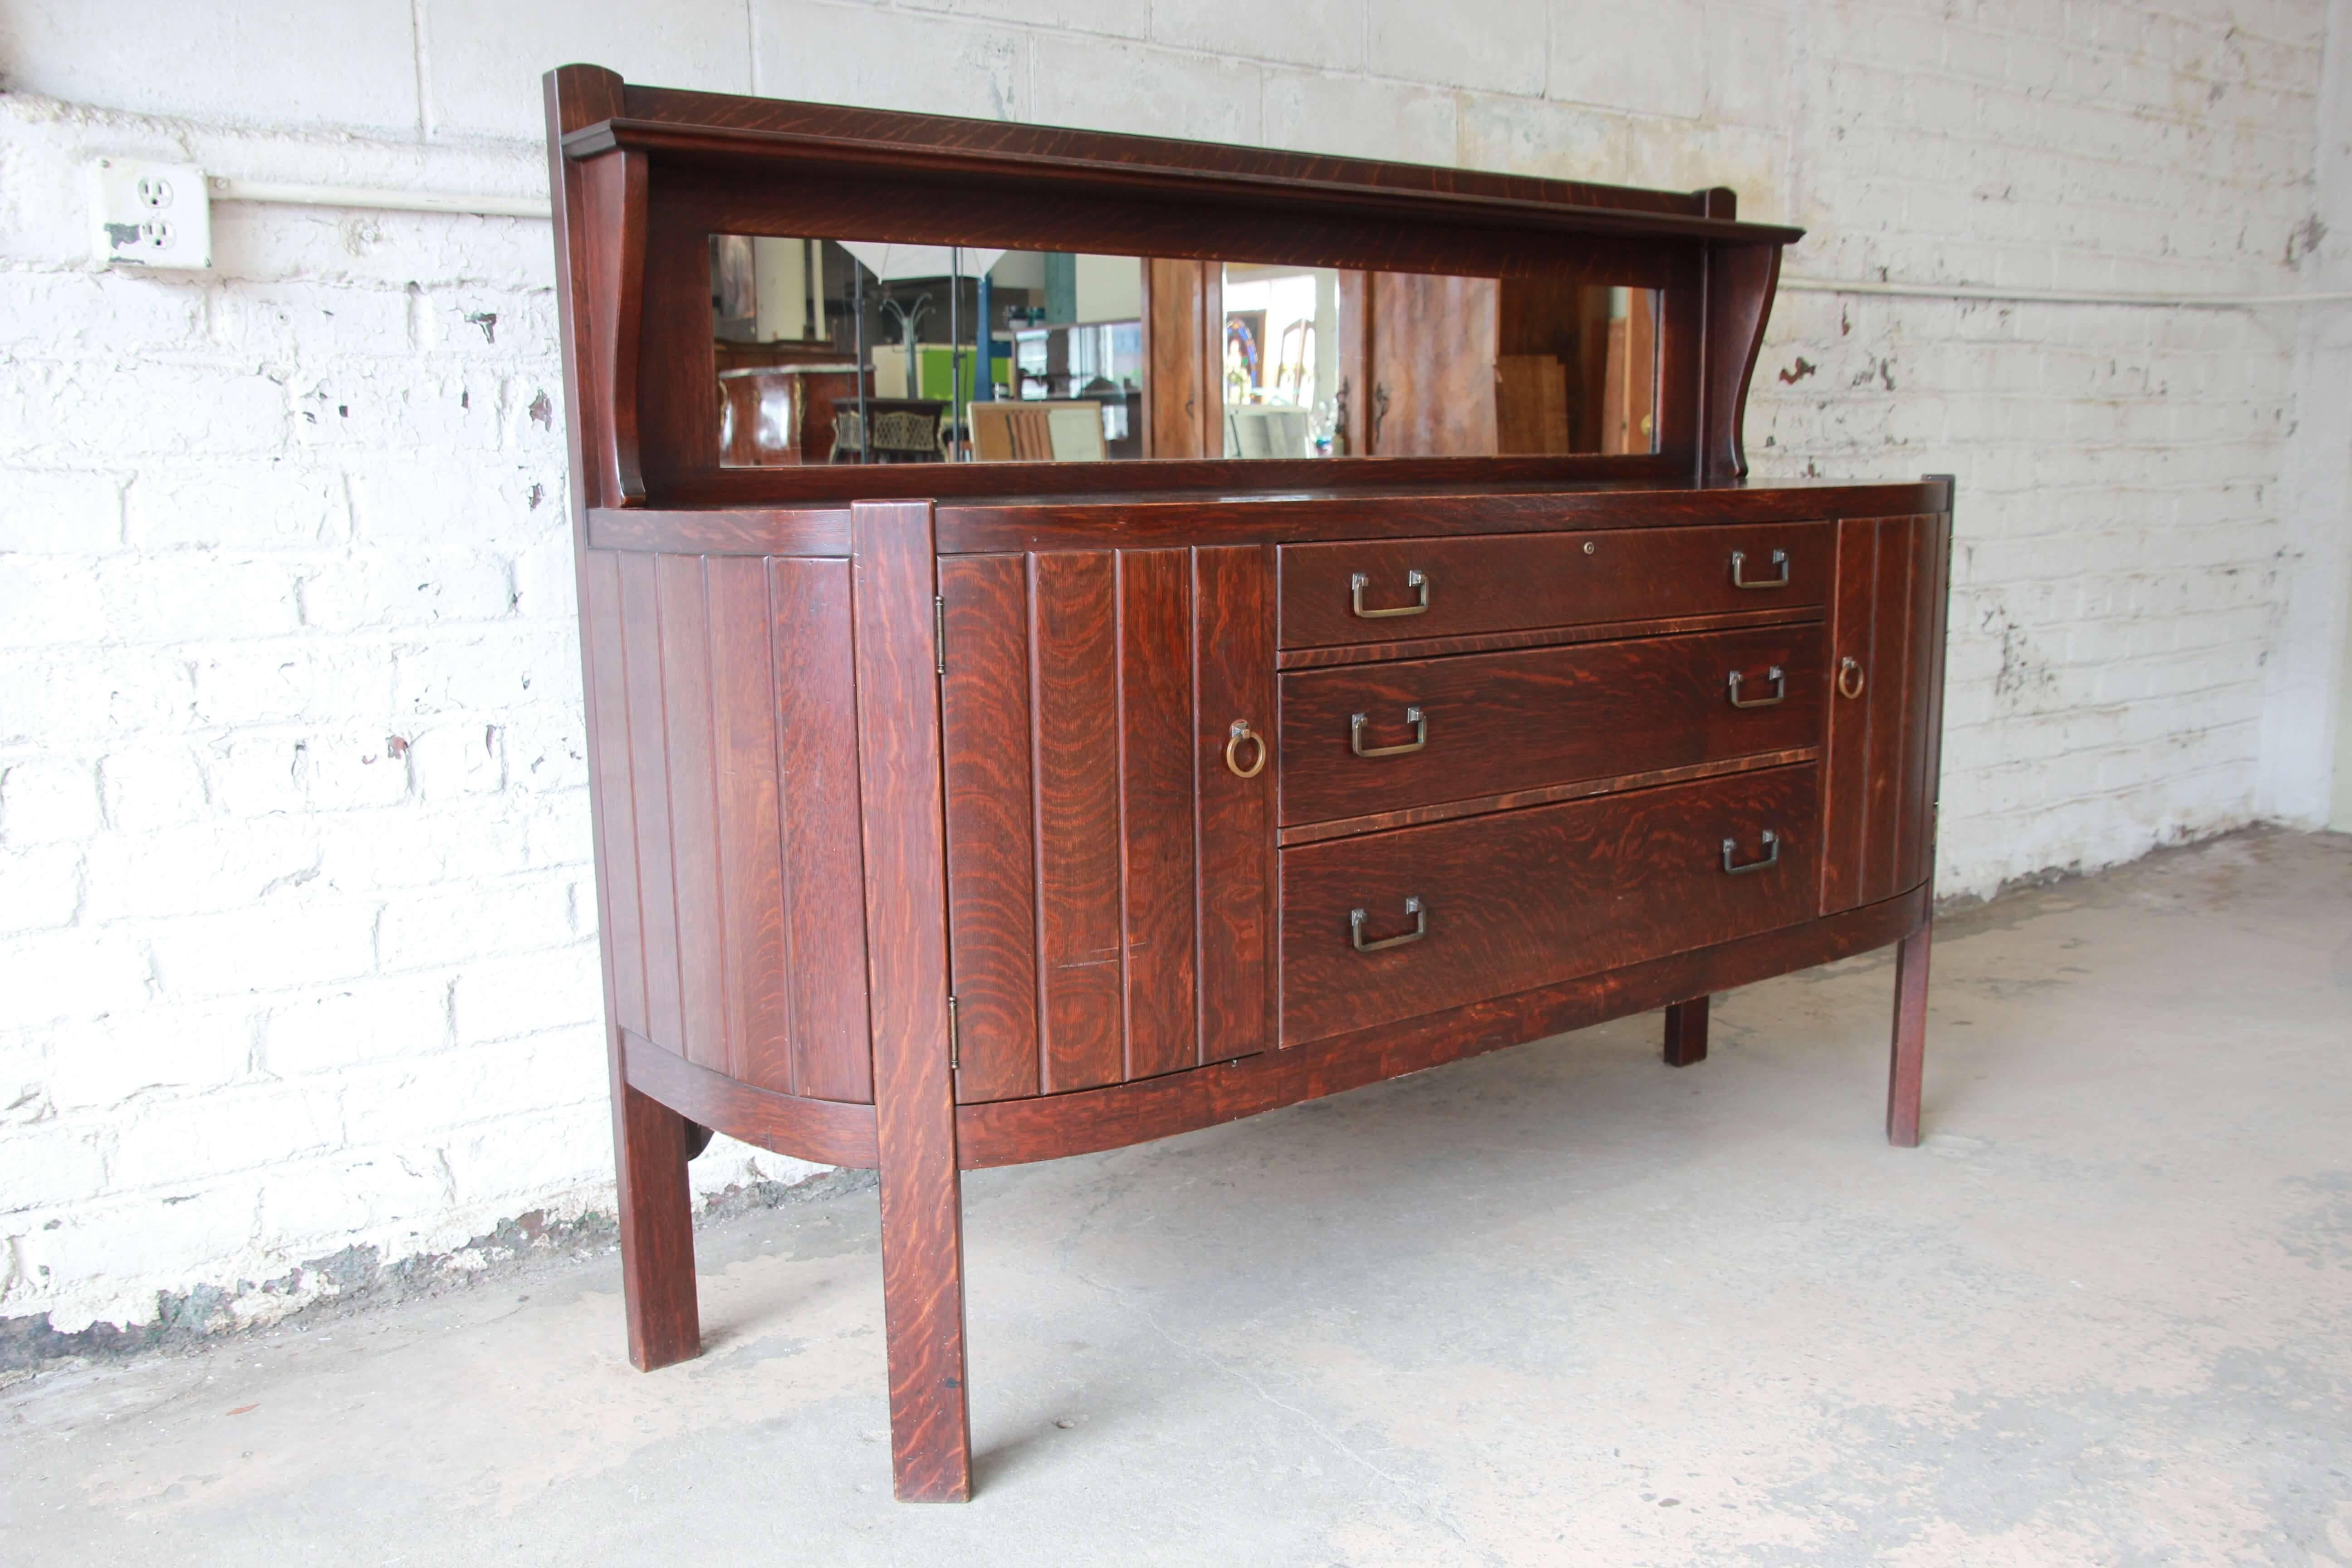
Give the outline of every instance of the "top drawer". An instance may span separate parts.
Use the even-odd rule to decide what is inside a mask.
[[[1822,605],[1827,600],[1834,549],[1830,523],[1812,521],[1295,544],[1280,548],[1280,647],[1293,648],[1400,641],[1578,625]]]

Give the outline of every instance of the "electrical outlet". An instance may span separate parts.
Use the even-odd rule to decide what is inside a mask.
[[[112,158],[101,158],[89,167],[93,255],[101,262],[163,268],[202,269],[211,267],[209,193],[200,167]]]

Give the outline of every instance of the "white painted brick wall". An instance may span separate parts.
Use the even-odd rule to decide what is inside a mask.
[[[608,1206],[610,1184],[548,234],[533,221],[228,205],[215,208],[215,274],[182,279],[95,273],[81,258],[80,165],[99,154],[163,154],[236,177],[512,194],[541,190],[537,72],[569,58],[609,63],[634,79],[1681,187],[1737,186],[1746,216],[1806,224],[1794,274],[2089,289],[2269,291],[2341,277],[2352,213],[2314,183],[2322,82],[2341,78],[2348,1],[1667,0],[1637,15],[1578,0],[1311,0],[1273,8],[1225,0],[693,0],[582,7],[467,0],[363,0],[343,6],[87,0],[0,10],[0,1319],[47,1312],[58,1329],[152,1321],[159,1293],[226,1287],[240,1318],[265,1319],[325,1287],[294,1269],[359,1245],[392,1259],[450,1251],[513,1215]],[[1749,424],[1764,476],[1961,477],[1941,876],[1958,892],[2056,864],[2095,867],[2269,812],[2312,819],[2327,782],[2296,750],[2342,641],[2347,518],[2330,405],[2346,317],[1984,304],[1787,293],[1774,320]],[[696,1166],[702,1186],[797,1173],[792,1162],[724,1146]]]

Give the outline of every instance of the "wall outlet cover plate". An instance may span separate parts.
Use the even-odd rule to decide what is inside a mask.
[[[161,268],[202,269],[212,266],[208,189],[199,166],[103,157],[91,163],[89,170],[93,258],[100,262]]]

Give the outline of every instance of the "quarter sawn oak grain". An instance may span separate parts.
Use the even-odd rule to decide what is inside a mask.
[[[1740,418],[1790,230],[1737,222],[1730,191],[1662,192],[628,86],[612,72],[570,65],[545,80],[627,1353],[648,1371],[699,1351],[688,1161],[708,1128],[812,1161],[878,1168],[893,1483],[905,1500],[961,1500],[972,1489],[960,1173],[1161,1138],[1662,1006],[1667,1063],[1700,1061],[1714,994],[1899,942],[1886,1110],[1891,1142],[1919,1139],[1953,482],[1746,484]],[[720,466],[707,268],[713,232],[1134,254],[1145,259],[1145,462]],[[1567,279],[1657,289],[1654,452],[1477,458],[1440,455],[1502,419],[1475,347],[1493,310]],[[1245,462],[1223,456],[1223,260],[1336,268],[1349,458]],[[1476,329],[1441,340],[1416,300]]]

